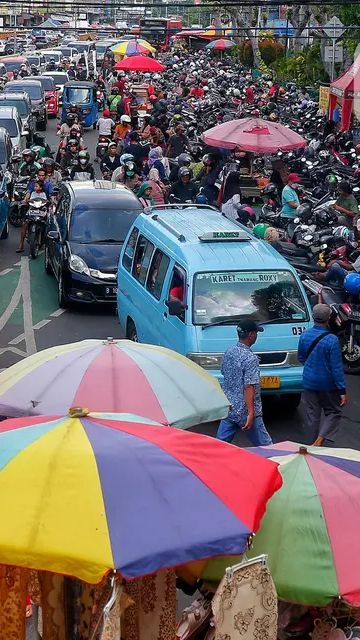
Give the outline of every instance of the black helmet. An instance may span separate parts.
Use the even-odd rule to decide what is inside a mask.
[[[296,216],[302,219],[303,221],[308,220],[311,216],[312,212],[311,207],[310,205],[305,203],[306,204],[303,204],[299,205],[296,211]]]
[[[74,146],[78,147],[79,144],[77,140],[75,139],[69,139],[67,145],[69,147]]]
[[[113,87],[111,90],[111,94],[114,95],[118,95],[119,93],[119,88],[117,87]]]
[[[54,169],[55,167],[55,163],[54,159],[50,158],[45,158],[43,161],[43,166],[45,169],[48,168]]]
[[[75,111],[77,114],[78,109],[78,105],[76,103],[72,103],[71,105],[70,103],[70,111],[73,112]]]
[[[177,160],[179,167],[188,166],[190,165],[192,160],[190,155],[186,153],[181,153],[177,158]]]
[[[36,157],[36,155],[33,149],[26,148],[22,153],[22,157],[25,159],[27,157],[31,157],[32,162],[34,162]]]

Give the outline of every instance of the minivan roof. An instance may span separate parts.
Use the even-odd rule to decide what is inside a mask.
[[[28,102],[26,103],[30,103],[31,101],[27,93],[23,91],[18,91],[20,92],[4,92],[0,93],[0,99],[1,101],[12,100],[22,100]]]
[[[0,117],[17,118],[18,116],[18,110],[16,107],[12,106],[4,106],[0,105]]]
[[[244,269],[254,270],[261,269],[284,269],[294,271],[290,264],[274,249],[266,242],[256,239],[247,228],[223,216],[215,210],[210,208],[199,208],[195,206],[183,208],[169,208],[155,207],[141,214],[137,221],[136,226],[149,234],[175,255],[178,260],[189,265],[191,273],[201,270],[209,271],[213,270]],[[226,232],[237,233],[241,239],[222,239],[221,235]],[[212,240],[209,238],[213,232],[220,233],[220,237]]]
[[[129,209],[133,210],[137,209],[142,210],[141,204],[133,192],[125,186],[115,182],[100,180],[92,181],[74,181],[67,183],[71,190],[75,201],[79,201],[85,208],[89,205],[93,207],[99,206],[105,209],[108,205],[110,209],[119,205],[119,201],[121,197],[121,207],[125,209]]]

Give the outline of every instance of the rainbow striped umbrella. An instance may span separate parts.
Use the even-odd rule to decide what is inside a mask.
[[[141,39],[135,39],[131,40],[121,41],[120,42],[112,46],[111,49],[115,54],[125,56],[129,56],[134,55],[154,53],[156,50],[152,45],[145,40]]]
[[[162,424],[185,428],[205,422],[216,421],[227,415],[229,403],[216,379],[185,357],[165,348],[123,340],[87,340],[46,349],[17,363],[0,374],[0,415],[15,417],[30,415],[65,415],[71,406],[84,406],[95,412],[129,413],[148,418]]]
[[[277,464],[212,438],[155,424],[129,415],[87,414],[85,410],[74,409],[65,417],[35,417],[6,420],[0,423],[0,511],[3,515],[0,530],[0,563],[55,572],[74,576],[91,583],[97,583],[110,570],[118,570],[124,578],[133,578],[196,559],[226,553],[240,553],[246,550],[251,533],[257,530],[268,500],[282,484]]]
[[[306,447],[288,441],[264,448],[258,447],[249,450],[280,463],[279,469],[283,478],[283,486],[270,502],[249,555],[254,557],[262,553],[269,554],[269,564],[279,598],[294,603],[323,607],[339,598],[353,606],[360,607],[360,452],[356,450],[313,447]],[[198,575],[210,581],[220,581],[226,567],[230,565],[229,559],[217,559],[195,568]]]
[[[220,39],[209,42],[205,47],[206,49],[210,49],[222,51],[229,49],[235,46],[234,42],[230,40],[222,38],[220,38]]]

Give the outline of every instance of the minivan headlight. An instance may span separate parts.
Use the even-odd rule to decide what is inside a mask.
[[[188,358],[203,368],[209,370],[217,370],[221,368],[224,354],[222,353],[188,353],[187,356]]]
[[[70,269],[75,272],[90,275],[90,271],[89,268],[85,262],[82,258],[74,254],[70,257],[69,265]]]

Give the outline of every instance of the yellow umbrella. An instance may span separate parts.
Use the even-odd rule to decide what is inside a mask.
[[[124,56],[129,54],[129,52],[135,54],[142,53],[143,49],[145,49],[149,52],[155,53],[156,49],[152,45],[145,40],[141,39],[134,39],[132,40],[127,40],[121,41],[111,47],[114,54],[120,55]]]

